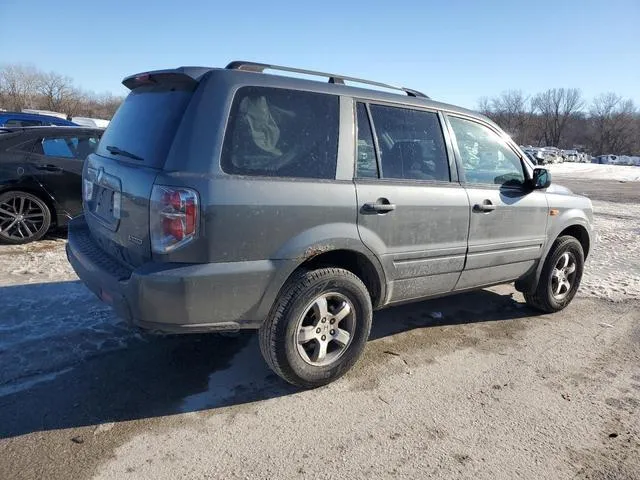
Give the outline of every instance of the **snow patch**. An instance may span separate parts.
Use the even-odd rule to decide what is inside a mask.
[[[640,205],[615,203],[611,202],[594,201],[594,221],[596,233],[596,244],[592,246],[578,294],[582,296],[588,296],[602,298],[612,301],[618,301],[640,298],[640,239],[637,231],[640,226]]]
[[[640,182],[640,167],[597,164],[571,163],[566,162],[561,164],[552,164],[544,166],[551,172],[553,176],[568,178],[608,180],[613,180],[629,182]]]

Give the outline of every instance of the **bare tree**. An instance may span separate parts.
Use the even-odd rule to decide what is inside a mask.
[[[74,87],[72,78],[53,72],[44,74],[39,74],[37,84],[37,91],[39,94],[39,103],[44,109],[59,112],[65,113],[70,116],[76,116],[80,99],[80,92]]]
[[[20,111],[24,108],[31,106],[33,101],[37,94],[37,89],[39,73],[35,67],[24,65],[16,65],[8,64],[0,67],[0,100],[5,109]]]
[[[522,141],[526,135],[527,122],[529,111],[528,105],[529,99],[519,90],[509,90],[502,93],[498,96],[492,99],[492,108],[496,121],[517,141]]]
[[[581,93],[578,89],[572,88],[567,89],[563,88],[554,88],[538,94],[532,99],[532,105],[542,118],[543,136],[546,144],[552,146],[560,146],[563,134],[571,115],[577,112],[582,108],[583,104]]]
[[[483,97],[479,100],[478,108],[480,112],[492,119],[497,123],[518,142],[524,141],[528,136],[528,131],[530,126],[531,114],[528,97],[524,95],[522,91],[518,90],[508,90],[493,98]]]
[[[484,96],[479,98],[477,111],[482,114],[486,116],[491,117],[492,112],[490,99],[486,96]]]
[[[592,137],[592,148],[597,155],[610,153],[625,154],[631,154],[636,146],[635,130],[637,123],[637,110],[632,100],[623,98],[612,92],[599,95],[594,100],[591,107]]]

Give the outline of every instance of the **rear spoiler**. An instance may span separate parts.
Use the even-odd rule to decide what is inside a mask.
[[[139,73],[123,79],[122,84],[130,90],[140,86],[167,83],[176,83],[195,87],[205,74],[212,70],[211,68],[201,67],[180,67],[175,69],[159,70]]]

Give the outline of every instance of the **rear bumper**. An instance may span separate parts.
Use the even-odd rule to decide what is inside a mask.
[[[83,216],[79,216],[70,222],[66,251],[68,259],[78,276],[96,296],[104,302],[110,304],[117,314],[131,324],[147,330],[170,333],[181,333],[234,330],[259,327],[270,304],[276,278],[292,267],[273,261],[259,261],[201,264],[166,264],[150,262],[136,269],[127,268],[105,253],[93,240]]]

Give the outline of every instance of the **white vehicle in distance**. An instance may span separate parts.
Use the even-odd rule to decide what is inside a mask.
[[[85,117],[74,117],[70,120],[78,125],[89,127],[106,129],[109,124],[109,120]]]
[[[545,147],[541,149],[544,156],[547,162],[547,163],[554,164],[559,163],[563,163],[564,160],[562,156],[561,152],[558,148],[554,147]]]

